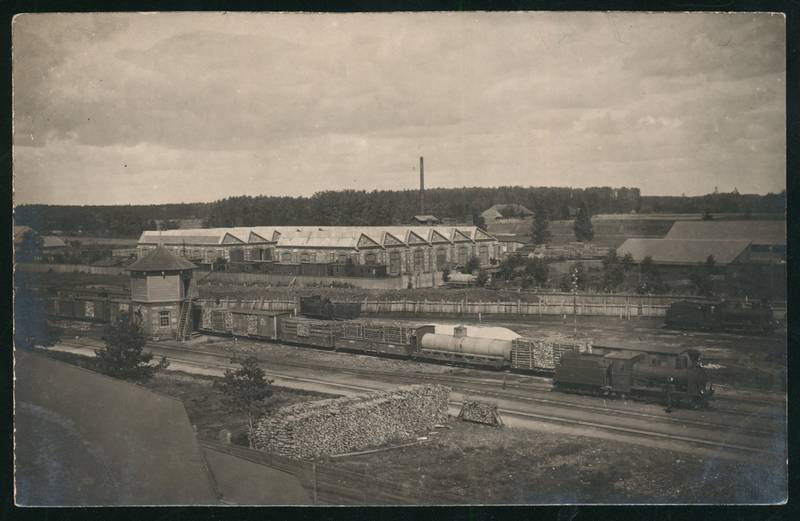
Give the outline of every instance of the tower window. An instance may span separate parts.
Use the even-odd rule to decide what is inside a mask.
[[[168,311],[159,311],[160,326],[164,327],[165,326],[169,326],[170,322],[170,312]]]

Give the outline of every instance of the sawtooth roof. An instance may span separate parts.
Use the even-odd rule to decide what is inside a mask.
[[[786,223],[782,220],[765,220],[761,221],[751,220],[730,221],[722,220],[710,220],[706,221],[676,221],[664,239],[727,240],[747,240],[755,244],[786,244]]]
[[[655,263],[668,264],[701,264],[705,262],[709,255],[713,256],[717,265],[729,264],[745,251],[752,242],[745,240],[706,240],[684,239],[652,239],[632,238],[625,241],[617,250],[617,255],[621,257],[630,253],[636,262],[640,262],[649,255]]]
[[[441,242],[440,235],[450,242],[469,241],[494,240],[492,236],[475,226],[274,226],[247,227],[181,230],[147,231],[142,234],[139,240],[140,244],[185,245],[219,245],[233,243],[273,242],[279,247],[288,248],[299,247],[360,249],[360,248],[383,247],[387,233],[405,245],[414,242],[414,235],[419,236],[422,242],[429,243],[437,240]]]
[[[134,262],[127,269],[130,271],[148,272],[153,271],[157,272],[162,271],[174,271],[196,269],[197,266],[183,257],[175,254],[170,251],[163,246],[159,246]]]

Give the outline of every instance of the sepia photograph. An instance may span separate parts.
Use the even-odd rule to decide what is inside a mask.
[[[18,507],[141,506],[726,505],[779,505],[787,503],[787,16],[768,12],[520,12],[347,13],[229,12],[25,13],[12,21],[13,194],[14,500]]]

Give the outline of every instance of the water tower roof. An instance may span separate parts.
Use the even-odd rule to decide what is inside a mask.
[[[175,254],[163,247],[159,246],[149,253],[136,261],[127,268],[130,271],[146,272],[175,271],[197,269],[196,265],[184,258]]]

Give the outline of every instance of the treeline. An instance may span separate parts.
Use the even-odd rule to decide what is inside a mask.
[[[349,190],[319,192],[308,198],[251,196],[233,197],[213,203],[208,216],[209,226],[289,225],[381,225],[406,223],[412,216],[420,213],[418,191],[360,191]],[[429,189],[425,191],[425,213],[442,218],[453,218],[460,222],[478,224],[480,213],[495,204],[517,203],[532,209],[544,209],[552,219],[568,219],[584,201],[596,213],[625,213],[638,210],[640,205],[639,188],[585,188],[513,187],[477,188]]]
[[[16,225],[27,225],[39,232],[63,231],[68,234],[85,234],[89,236],[109,236],[123,238],[131,238],[138,237],[144,229],[157,229],[157,221],[165,221],[191,218],[208,214],[208,208],[214,203],[179,203],[177,204],[144,205],[104,206],[21,205],[14,208],[14,220]]]
[[[29,226],[40,232],[62,231],[66,233],[121,237],[136,237],[144,230],[165,226],[165,221],[176,221],[180,219],[198,219],[210,227],[265,225],[383,225],[407,223],[412,216],[419,213],[419,194],[416,190],[394,191],[365,191],[346,190],[319,192],[310,197],[243,196],[227,198],[211,203],[114,206],[76,206],[22,205],[15,208],[15,223]],[[778,194],[756,195],[733,193],[716,193],[703,196],[641,196],[638,188],[599,187],[582,189],[575,188],[505,186],[490,188],[427,189],[425,193],[425,213],[456,220],[461,223],[481,224],[480,213],[495,204],[517,203],[535,211],[545,210],[550,220],[572,219],[578,208],[585,204],[590,214],[629,213],[783,213],[786,203],[785,191]]]
[[[698,196],[642,196],[641,213],[739,213],[743,214],[758,213],[767,213],[784,214],[786,206],[786,194],[785,190],[778,193],[769,193],[765,195],[751,194],[741,194],[735,191],[727,193],[715,193]]]

